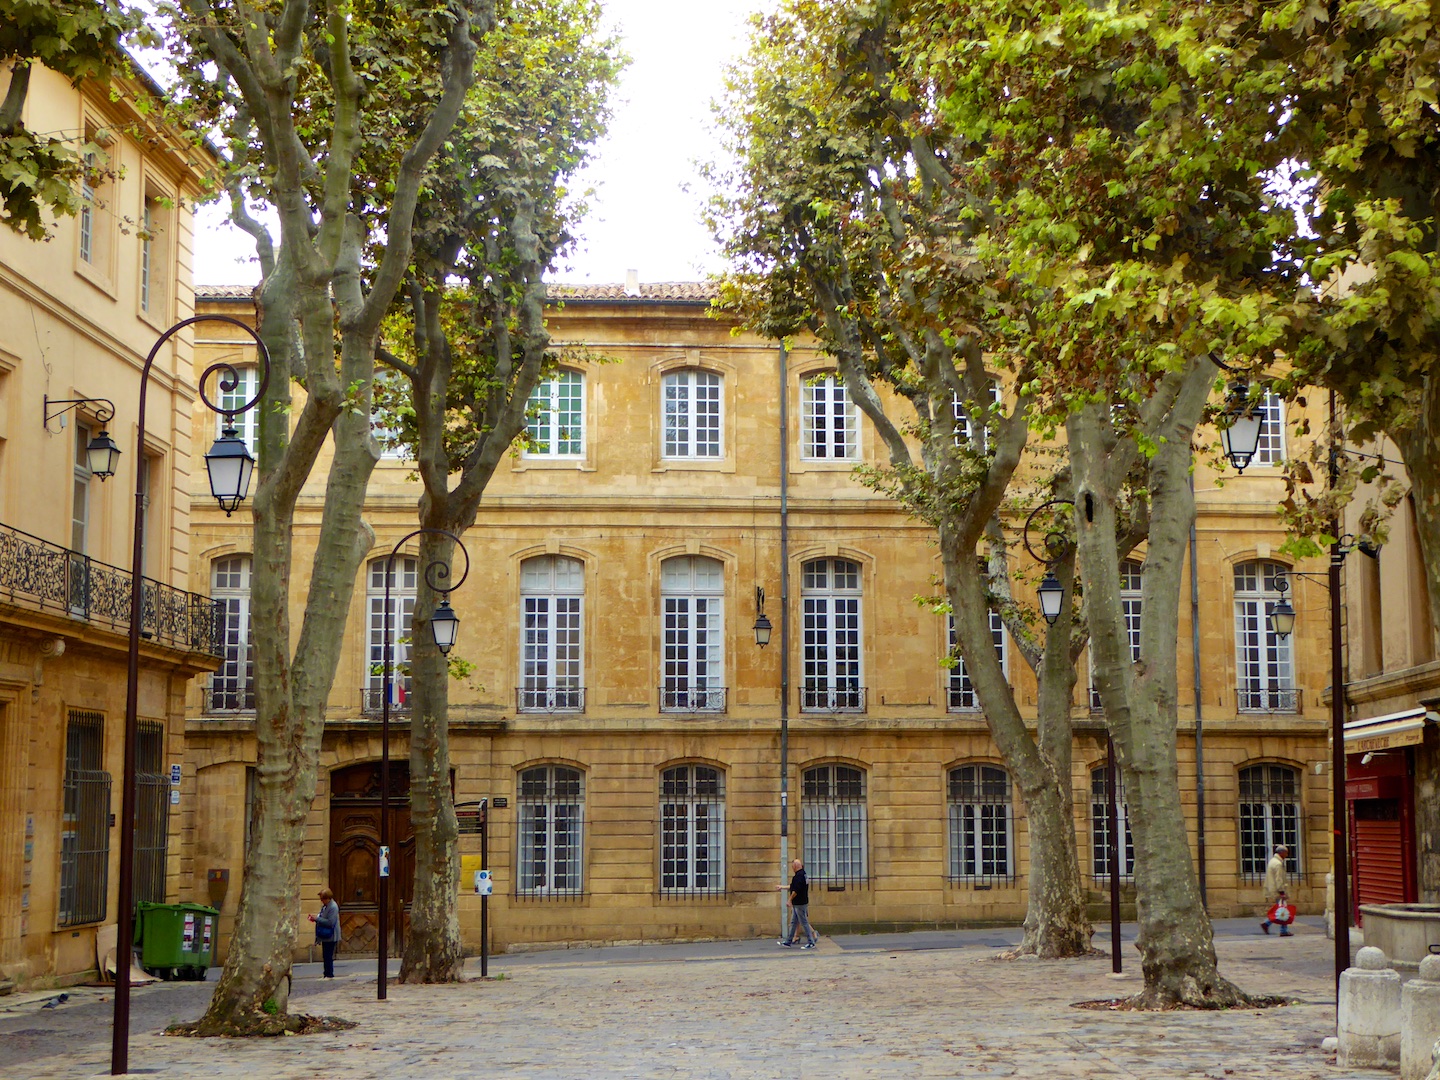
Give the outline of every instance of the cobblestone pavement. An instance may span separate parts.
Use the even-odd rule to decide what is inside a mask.
[[[769,941],[575,950],[495,958],[489,980],[444,987],[391,986],[387,1002],[376,1002],[373,975],[360,973],[336,980],[325,995],[295,1002],[299,1008],[347,1017],[360,1026],[342,1033],[268,1040],[192,1040],[142,1032],[131,1040],[132,1075],[232,1080],[509,1078],[673,1077],[734,1080],[779,1077],[983,1077],[1286,1080],[1381,1078],[1392,1073],[1338,1069],[1318,1046],[1334,1029],[1333,944],[1311,925],[1289,939],[1264,937],[1254,928],[1216,935],[1223,971],[1246,990],[1292,997],[1295,1004],[1280,1009],[1148,1014],[1075,1009],[1074,1002],[1122,996],[1139,986],[1136,973],[1112,979],[1109,960],[999,962],[993,946],[1014,933],[992,930],[939,948],[923,935],[825,939],[815,951],[782,950]],[[17,1072],[7,1066],[0,1038],[0,1076],[86,1079],[108,1073],[107,1041],[28,1061]]]

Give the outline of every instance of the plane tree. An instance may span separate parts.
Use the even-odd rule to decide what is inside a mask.
[[[253,503],[254,541],[251,599],[255,665],[257,784],[241,896],[227,962],[207,1011],[194,1028],[201,1034],[272,1033],[304,1026],[287,1008],[289,971],[297,939],[304,840],[317,782],[321,739],[355,581],[374,534],[362,518],[366,487],[380,451],[371,429],[373,379],[382,323],[411,265],[415,216],[432,160],[454,133],[475,76],[476,51],[495,20],[493,0],[409,0],[364,8],[302,0],[180,0],[164,9],[170,20],[169,48],[176,61],[179,95],[196,127],[214,132],[226,153],[222,181],[229,196],[230,220],[253,237],[263,277],[258,293],[260,334],[271,356],[272,372],[258,406],[258,484]],[[330,451],[313,559],[307,576],[295,575],[296,503],[327,447]],[[385,175],[361,168],[362,154],[375,139],[387,139]],[[399,132],[385,117],[402,110],[416,120]],[[303,595],[303,617],[293,627],[290,603]]]

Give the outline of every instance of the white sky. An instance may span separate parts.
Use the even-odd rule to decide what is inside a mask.
[[[699,218],[704,195],[696,164],[718,156],[709,103],[721,93],[724,65],[744,48],[749,13],[774,6],[764,0],[708,0],[703,4],[661,0],[602,0],[608,21],[619,27],[630,62],[617,89],[610,135],[600,144],[579,186],[596,188],[575,255],[551,275],[552,280],[579,283],[622,283],[627,269],[636,269],[642,282],[697,280],[721,268],[711,240]],[[224,222],[223,203],[201,207],[197,218],[196,284],[252,284],[259,281],[252,240]]]

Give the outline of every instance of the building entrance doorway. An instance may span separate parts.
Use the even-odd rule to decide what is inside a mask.
[[[378,954],[378,864],[381,804],[380,763],[368,762],[336,770],[331,774],[330,829],[330,885],[341,912],[342,937],[338,952],[342,954]],[[408,762],[391,760],[389,768],[390,790],[389,804],[391,845],[389,898],[390,956],[402,956],[413,892],[415,861],[415,842],[410,819]]]

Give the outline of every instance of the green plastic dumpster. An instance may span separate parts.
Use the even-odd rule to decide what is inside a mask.
[[[194,904],[160,904],[141,901],[137,905],[134,940],[141,950],[141,966],[149,973],[167,980],[174,978],[204,980],[210,965],[219,913],[216,909]]]

